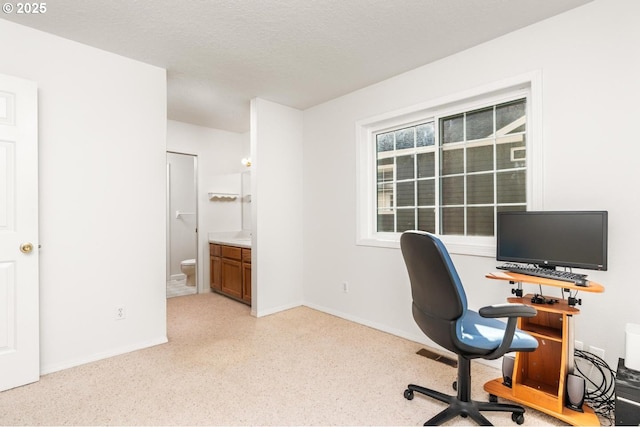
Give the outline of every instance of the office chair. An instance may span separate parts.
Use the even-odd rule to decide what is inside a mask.
[[[409,274],[413,300],[412,308],[414,320],[420,328],[433,342],[458,355],[458,370],[457,381],[453,383],[458,396],[452,396],[410,383],[404,393],[405,399],[412,400],[416,392],[449,404],[447,408],[424,423],[424,425],[439,425],[457,416],[469,417],[481,425],[492,425],[479,411],[512,412],[512,420],[518,424],[524,423],[524,408],[518,405],[493,402],[480,402],[471,400],[471,384],[470,365],[472,359],[480,358],[494,360],[511,351],[534,351],[538,345],[537,339],[516,328],[517,317],[532,317],[536,315],[535,308],[521,304],[501,304],[484,307],[477,312],[468,309],[465,292],[448,252],[442,242],[434,234],[418,231],[407,231],[402,234],[400,242],[402,254]],[[496,318],[508,318],[507,323]]]

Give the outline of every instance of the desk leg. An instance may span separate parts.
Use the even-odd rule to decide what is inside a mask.
[[[575,362],[575,355],[574,357],[575,349],[574,323],[574,319],[572,315],[568,315],[566,316],[568,323],[568,327],[567,331],[568,337],[567,343],[568,347],[567,352],[567,374],[574,374]]]

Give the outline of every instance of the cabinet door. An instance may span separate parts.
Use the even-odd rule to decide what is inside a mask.
[[[210,257],[210,287],[215,290],[220,291],[221,289],[221,258],[217,257]]]
[[[221,245],[213,244],[209,243],[210,255],[210,288],[214,290],[221,291]]]
[[[251,304],[251,264],[247,263],[242,263],[243,279],[243,297],[242,295],[243,300],[249,304]]]
[[[243,276],[242,271],[242,262],[225,258],[221,258],[222,279],[221,284],[222,292],[224,292],[231,296],[241,299],[242,297],[242,280]]]

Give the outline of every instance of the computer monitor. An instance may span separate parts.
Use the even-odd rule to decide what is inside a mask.
[[[607,211],[516,211],[512,212],[499,212],[497,218],[497,247],[496,260],[501,261],[525,263],[549,268],[564,267],[598,270],[607,270],[607,250],[608,216]]]

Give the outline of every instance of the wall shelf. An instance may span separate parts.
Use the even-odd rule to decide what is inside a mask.
[[[209,193],[208,194],[209,198],[211,201],[220,200],[234,200],[239,197],[239,194],[235,193],[225,193],[215,192],[211,192]]]

